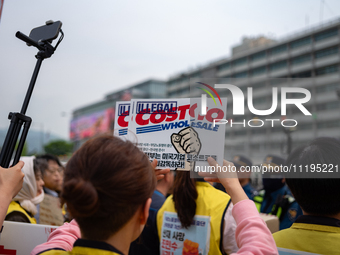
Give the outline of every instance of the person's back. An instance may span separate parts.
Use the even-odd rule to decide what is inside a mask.
[[[197,254],[189,252],[195,252],[203,254],[220,254],[236,252],[238,250],[234,235],[236,224],[231,214],[232,207],[229,195],[215,188],[207,182],[190,179],[190,172],[178,172],[175,180],[173,196],[169,196],[157,214],[157,229],[160,242],[160,249],[161,253],[174,251],[178,249],[182,249],[183,254]]]
[[[295,198],[303,210],[304,215],[300,216],[290,228],[277,232],[273,234],[277,247],[287,249],[320,254],[338,254],[340,250],[340,178],[327,179],[321,178],[317,179],[305,178],[296,178],[294,179],[286,179],[286,182]],[[323,164],[327,166],[334,165],[340,165],[340,141],[332,138],[317,138],[307,145],[296,149],[290,155],[287,160],[287,165],[304,165],[315,166],[318,164]]]

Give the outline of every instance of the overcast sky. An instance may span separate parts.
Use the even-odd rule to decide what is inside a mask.
[[[59,0],[55,1],[39,0],[5,0],[0,25],[0,128],[8,128],[9,122],[6,117],[10,111],[20,111],[36,61],[34,56],[37,52],[36,48],[27,47],[25,43],[15,37],[15,32],[20,31],[28,35],[33,28],[44,25],[47,20],[62,21],[65,37],[54,55],[43,62],[29,106],[26,114],[34,119],[32,129],[40,130],[43,126],[44,131],[55,134],[67,139],[69,134],[69,124],[73,110],[100,100],[107,94],[150,78],[166,79],[175,74],[207,63],[220,58],[230,56],[230,48],[239,43],[242,37],[263,35],[277,39],[340,16],[340,0],[325,0],[322,6],[320,0],[156,0],[101,0],[97,1],[81,0]]]

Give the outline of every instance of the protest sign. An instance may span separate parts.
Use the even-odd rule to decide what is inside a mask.
[[[115,135],[122,137],[129,135],[127,139],[137,143],[138,147],[147,154],[150,160],[158,159],[158,168],[167,168],[181,170],[189,170],[194,168],[208,166],[207,159],[210,156],[216,159],[221,165],[223,161],[224,151],[225,125],[214,125],[213,120],[226,118],[226,99],[222,99],[225,107],[215,105],[212,100],[207,100],[207,115],[199,115],[200,103],[200,98],[194,99],[184,98],[186,99],[133,99],[130,103],[126,102],[117,102],[116,106]]]
[[[162,228],[161,232],[160,251],[161,255],[165,254],[182,255],[204,255],[208,254],[209,250],[210,238],[210,216],[200,216],[196,215],[193,220],[191,226],[187,229],[181,227],[181,223],[178,217],[177,213],[168,212],[164,212]]]
[[[130,101],[117,101],[116,104],[115,120],[114,127],[114,135],[120,137],[126,136],[128,133],[128,126],[130,114]]]
[[[139,99],[131,100],[131,106],[130,110],[131,118],[129,124],[129,129],[137,136],[137,145],[149,158],[151,162],[154,158],[158,160],[157,168],[169,168],[173,169],[180,168],[185,168],[185,153],[182,153],[176,150],[172,142],[172,134],[176,134],[188,127],[190,127],[190,117],[189,113],[190,103],[190,99]]]
[[[17,255],[26,255],[30,253],[36,246],[43,243],[47,241],[48,237],[56,228],[55,226],[43,225],[39,224],[21,223],[16,222],[4,221],[2,231],[0,237],[0,254]]]

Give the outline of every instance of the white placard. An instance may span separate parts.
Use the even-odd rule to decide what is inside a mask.
[[[190,127],[190,117],[189,113],[190,103],[190,99],[135,99],[131,100],[131,106],[130,111],[131,119],[129,123],[129,130],[136,135],[138,147],[146,154],[147,154],[150,160],[157,159],[158,163],[157,167],[174,169],[179,168],[185,168],[185,152],[177,151],[172,142],[172,135],[178,133],[182,130]]]
[[[117,101],[116,103],[115,114],[114,133],[115,136],[119,137],[126,136],[128,133],[128,128],[130,113],[130,101]]]
[[[130,117],[123,116],[129,131],[134,136],[133,142],[137,142],[139,148],[148,155],[151,162],[154,158],[158,160],[158,168],[182,169],[189,170],[196,167],[208,166],[207,158],[210,156],[214,157],[218,163],[223,164],[225,133],[225,125],[214,125],[213,119],[224,119],[226,115],[226,99],[222,99],[225,107],[215,105],[212,100],[207,100],[207,114],[204,116],[200,115],[200,98],[194,99],[184,98],[186,99],[135,99],[131,100],[130,109]],[[121,119],[121,123],[116,125],[119,128],[123,128]],[[119,111],[116,116],[120,116]]]
[[[0,237],[0,254],[17,255],[27,255],[38,245],[46,242],[49,236],[56,228],[55,226],[37,224],[23,223],[7,221],[4,221],[3,228]]]

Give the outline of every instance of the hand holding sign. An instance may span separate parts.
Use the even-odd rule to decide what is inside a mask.
[[[237,174],[234,170],[234,164],[226,160],[223,160],[223,167],[219,166],[217,162],[213,158],[209,157],[208,159],[209,165],[215,167],[216,171],[214,173],[208,172],[199,172],[198,174],[203,177],[205,177],[204,179],[209,182],[219,182],[225,187],[226,191],[230,196],[234,205],[240,201],[248,198],[239,182]]]
[[[154,169],[157,180],[157,181],[163,179],[165,175],[166,174],[170,172],[170,168],[162,169],[156,169],[157,165],[157,161],[155,158],[151,163],[152,168]]]

